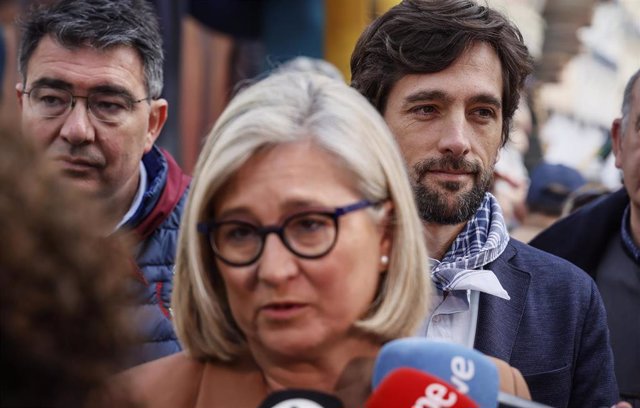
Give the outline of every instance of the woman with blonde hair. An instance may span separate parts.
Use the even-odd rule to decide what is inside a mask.
[[[422,232],[401,155],[382,118],[359,93],[341,82],[318,74],[285,72],[267,78],[243,90],[230,102],[206,140],[197,164],[181,229],[171,311],[184,352],[134,368],[123,375],[136,401],[155,407],[256,407],[272,391],[287,388],[313,389],[337,395],[345,402],[368,393],[371,364],[381,346],[391,339],[412,335],[425,314],[428,297],[428,264]]]

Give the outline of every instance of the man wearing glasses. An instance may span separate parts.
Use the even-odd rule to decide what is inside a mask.
[[[169,154],[153,145],[167,118],[167,101],[161,98],[163,53],[157,18],[145,0],[62,0],[30,12],[23,17],[19,59],[21,82],[16,85],[22,128],[25,135],[34,139],[54,165],[60,176],[105,206],[110,224],[105,235],[117,230],[133,230],[140,241],[135,256],[139,271],[138,282],[143,285],[140,313],[142,318],[137,320],[144,343],[131,362],[136,364],[170,354],[181,350],[171,324],[169,305],[172,286],[172,275],[179,224],[189,180]]]

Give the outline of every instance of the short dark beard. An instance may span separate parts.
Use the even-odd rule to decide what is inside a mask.
[[[412,186],[420,217],[425,222],[447,225],[453,225],[468,221],[474,216],[484,199],[485,194],[490,188],[494,168],[484,169],[480,164],[467,161],[463,158],[455,158],[449,155],[441,158],[424,160],[414,165],[413,170]],[[443,193],[421,183],[421,182],[430,170],[444,170],[448,169],[463,170],[475,174],[472,188],[465,192],[460,192],[461,184],[456,182],[449,182],[441,186],[447,191]],[[444,194],[455,197],[455,203],[450,206]]]

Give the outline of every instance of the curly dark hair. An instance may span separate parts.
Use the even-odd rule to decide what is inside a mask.
[[[100,236],[101,226],[96,212],[83,202],[83,197],[74,194],[59,182],[27,141],[14,135],[0,134],[0,212],[2,219],[0,230],[0,352],[1,377],[0,382],[0,406],[5,407],[86,407],[88,397],[110,375],[119,369],[133,338],[125,314],[131,300],[127,276],[132,265],[122,237],[107,239]]]
[[[500,13],[470,0],[404,0],[374,21],[363,33],[358,40],[351,58],[352,86],[364,95],[380,112],[384,114],[389,93],[395,83],[407,74],[435,73],[444,70],[455,62],[459,56],[477,42],[487,42],[496,52],[501,62],[503,82],[503,120],[502,143],[507,142],[513,115],[518,106],[521,89],[527,76],[532,72],[533,63],[519,30]]]

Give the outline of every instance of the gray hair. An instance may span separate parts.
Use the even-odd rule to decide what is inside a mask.
[[[341,81],[345,81],[344,77],[337,67],[328,61],[321,59],[302,56],[298,56],[284,63],[275,69],[274,73],[287,71],[306,72],[314,72],[319,74],[323,74],[333,79]]]
[[[153,8],[147,0],[62,0],[54,3],[35,7],[20,20],[22,32],[18,56],[18,67],[25,83],[29,60],[43,37],[49,35],[60,44],[69,48],[91,47],[100,50],[118,46],[129,46],[136,50],[142,60],[145,84],[149,97],[155,99],[160,97],[163,85],[163,52],[158,20]]]
[[[628,124],[629,119],[629,115],[631,108],[631,104],[632,94],[633,88],[636,82],[640,77],[640,69],[638,69],[630,78],[624,90],[622,106],[621,110],[622,114],[621,128],[624,130]],[[640,95],[637,96],[640,97]]]
[[[359,93],[342,82],[317,73],[305,72],[284,72],[275,74],[241,91],[229,104],[208,136],[197,163],[179,237],[172,303],[176,331],[185,350],[194,357],[231,361],[246,352],[246,340],[231,315],[221,277],[215,266],[207,240],[197,232],[197,224],[209,218],[211,205],[220,189],[242,165],[263,149],[283,144],[309,141],[335,158],[336,164],[348,170],[354,189],[370,201],[390,200],[394,206],[389,228],[393,241],[387,272],[383,274],[369,314],[353,324],[355,328],[384,342],[394,338],[411,335],[424,317],[429,294],[428,278],[428,263],[423,233],[402,157],[393,137],[380,114]],[[385,212],[379,209],[370,209],[374,222],[381,222]]]

